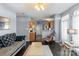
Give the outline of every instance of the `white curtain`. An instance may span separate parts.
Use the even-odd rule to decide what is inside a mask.
[[[72,37],[74,38],[72,38],[75,45],[76,43],[78,46],[79,42],[79,15],[75,15],[77,16],[73,16],[73,28],[76,29],[76,34],[72,34],[74,35]]]
[[[66,15],[62,17],[61,22],[61,34],[62,44],[64,40],[65,41],[69,41],[69,35],[67,34],[67,30],[69,27],[68,28],[69,24],[68,21],[69,23],[69,15]]]

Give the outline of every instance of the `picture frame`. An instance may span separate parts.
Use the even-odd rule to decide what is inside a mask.
[[[0,16],[0,30],[3,30],[10,29],[10,19],[6,17]]]

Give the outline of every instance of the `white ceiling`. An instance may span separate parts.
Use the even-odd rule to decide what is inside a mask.
[[[28,15],[27,16],[40,18],[41,17],[48,17],[55,14],[59,14],[65,11],[74,5],[76,4],[74,3],[47,3],[48,6],[47,7],[44,11],[39,11],[35,10],[33,6],[35,4],[33,3],[6,3],[1,5],[3,5],[3,6],[14,12],[19,13],[24,13],[24,15]]]

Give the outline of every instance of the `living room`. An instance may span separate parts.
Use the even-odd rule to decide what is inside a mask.
[[[78,56],[79,54],[79,47],[78,49],[79,43],[78,36],[79,32],[78,29],[79,31],[78,21],[79,23],[78,19],[79,15],[79,3],[0,3],[0,56]]]

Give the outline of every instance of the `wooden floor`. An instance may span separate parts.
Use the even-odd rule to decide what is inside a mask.
[[[26,50],[29,46],[29,45],[32,43],[27,41],[26,44],[27,45],[23,47],[15,56],[23,56],[23,54],[24,54]]]
[[[55,56],[61,56],[61,51],[62,47],[57,43],[54,41],[48,43],[46,42],[45,41],[44,45],[48,45],[54,57]]]
[[[54,42],[50,45],[49,46],[54,56],[61,56],[61,52],[62,48],[58,43]]]
[[[64,53],[63,47],[58,44],[60,43],[53,42],[52,44],[48,44],[53,54],[53,56],[65,56]],[[73,56],[77,56],[77,54],[76,53],[72,51],[71,55]]]

